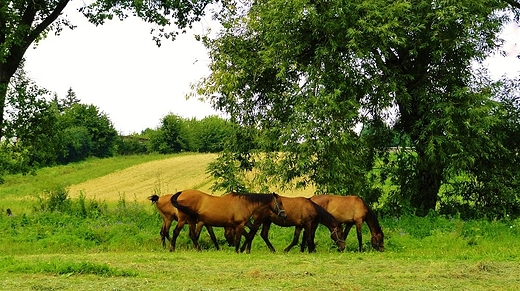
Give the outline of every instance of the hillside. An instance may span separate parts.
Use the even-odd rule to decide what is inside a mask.
[[[117,201],[122,194],[128,200],[141,202],[146,201],[148,196],[155,194],[162,195],[170,193],[174,193],[183,189],[194,188],[210,193],[210,188],[212,184],[212,179],[205,173],[207,165],[218,156],[215,154],[199,154],[195,155],[187,155],[177,156],[162,160],[152,161],[140,164],[68,187],[71,198],[79,195],[81,190],[88,198],[92,198],[109,201]]]
[[[192,155],[183,155],[161,160],[151,161],[137,165],[77,184],[73,185],[68,188],[71,197],[77,197],[82,191],[88,198],[92,198],[109,201],[118,201],[123,194],[126,200],[141,202],[147,201],[147,197],[153,194],[164,195],[186,189],[198,189],[207,193],[218,195],[223,195],[225,191],[213,192],[210,189],[214,181],[206,172],[207,165],[217,157],[217,154],[196,154]],[[304,196],[308,197],[313,195],[314,188],[311,189],[286,191],[278,189],[273,190],[286,196]]]

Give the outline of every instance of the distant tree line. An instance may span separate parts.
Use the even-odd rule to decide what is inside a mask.
[[[189,119],[183,118],[177,115],[170,113],[161,119],[160,127],[153,129],[147,129],[138,134],[134,134],[127,136],[120,136],[116,144],[116,153],[122,155],[144,154],[151,153],[169,154],[183,152],[190,152],[213,153],[222,151],[226,142],[234,135],[234,126],[229,122],[224,119],[217,116],[209,116],[199,120],[193,118]]]
[[[220,152],[234,129],[230,123],[220,117],[212,116],[200,120],[183,118],[172,114],[163,117],[158,128],[145,130],[141,133],[124,136],[118,134],[108,116],[94,105],[82,104],[71,87],[63,99],[40,87],[28,78],[24,70],[20,69],[13,79],[9,88],[7,98],[6,119],[2,129],[4,136],[0,142],[0,182],[2,175],[16,173],[29,173],[38,168],[81,161],[91,157],[103,158],[118,155],[146,154],[153,153],[168,154],[186,151],[193,152]]]

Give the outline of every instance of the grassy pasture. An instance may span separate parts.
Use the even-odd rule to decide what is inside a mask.
[[[154,193],[166,194],[187,188],[209,189],[211,182],[205,173],[205,165],[213,156],[184,154],[164,157],[120,157],[103,160],[93,160],[73,165],[43,169],[35,176],[10,176],[0,188],[0,276],[3,290],[267,290],[517,290],[520,285],[520,242],[520,221],[463,221],[459,219],[434,216],[423,217],[380,218],[385,232],[386,252],[380,253],[370,249],[368,229],[364,226],[363,237],[365,252],[358,254],[355,233],[351,232],[347,240],[347,250],[341,254],[337,252],[325,227],[319,227],[316,235],[317,253],[300,253],[297,246],[286,255],[282,251],[292,238],[293,228],[271,227],[270,238],[278,253],[271,254],[260,237],[255,237],[251,254],[235,254],[232,248],[224,244],[223,232],[221,228],[214,229],[222,247],[220,251],[215,250],[205,229],[201,235],[202,252],[195,251],[185,229],[180,233],[176,252],[171,253],[161,247],[159,237],[161,219],[146,197]],[[41,193],[66,186],[70,191],[63,210],[53,211],[41,206],[49,204],[49,197]],[[5,215],[5,208],[11,208],[15,215],[9,218]],[[309,196],[313,193],[297,192],[288,195]],[[195,171],[188,171],[186,165]]]
[[[5,290],[267,290],[517,290],[519,281],[516,277],[520,270],[516,262],[503,262],[411,259],[406,257],[371,253],[351,253],[339,254],[333,253],[307,254],[293,253],[285,255],[256,252],[249,255],[242,254],[238,255],[228,251],[215,251],[198,253],[190,251],[182,251],[177,253],[137,252],[63,255],[59,254],[9,258],[9,260],[23,270],[10,273],[2,271],[0,275]],[[96,274],[73,274],[74,266],[82,266],[94,269],[108,268],[113,274],[107,276]],[[41,266],[48,266],[51,271],[41,271]],[[53,274],[54,269],[64,269],[60,274]]]

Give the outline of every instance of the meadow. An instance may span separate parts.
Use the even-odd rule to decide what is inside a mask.
[[[432,215],[425,217],[380,217],[385,234],[385,252],[377,252],[370,247],[368,228],[364,227],[362,253],[357,252],[357,241],[352,231],[347,239],[347,249],[341,253],[337,251],[325,227],[320,227],[316,233],[317,252],[312,254],[300,253],[297,247],[285,254],[281,251],[291,242],[293,229],[271,226],[270,239],[278,252],[271,254],[258,235],[253,242],[251,254],[236,254],[233,248],[226,245],[221,228],[214,229],[222,249],[216,251],[204,229],[201,238],[202,252],[195,251],[185,229],[181,232],[177,244],[177,251],[172,253],[162,248],[159,235],[162,220],[147,197],[155,193],[162,195],[189,188],[197,188],[208,192],[211,181],[205,173],[205,166],[215,155],[183,155],[119,157],[104,160],[96,159],[72,165],[42,169],[34,176],[7,176],[5,184],[0,186],[0,276],[4,290],[311,290],[516,290],[520,284],[520,242],[520,220],[488,221],[482,220],[465,221],[457,218]],[[291,196],[310,196],[309,192],[290,192]],[[12,209],[13,216],[6,216],[6,208]]]

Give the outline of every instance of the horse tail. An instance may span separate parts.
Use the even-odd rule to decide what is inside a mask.
[[[148,197],[149,200],[151,200],[152,204],[156,204],[159,198],[159,196],[155,194],[153,195]]]
[[[173,195],[172,196],[170,200],[174,207],[178,209],[180,211],[186,214],[195,218],[199,218],[198,217],[199,214],[191,209],[178,203],[177,199],[182,192],[181,190]]]

